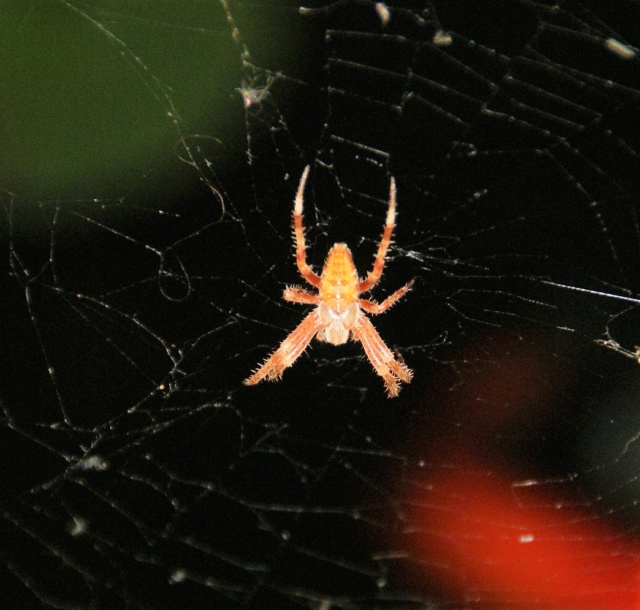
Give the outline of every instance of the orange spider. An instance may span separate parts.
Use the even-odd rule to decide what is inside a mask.
[[[411,382],[412,372],[401,359],[397,360],[381,338],[364,312],[376,315],[384,312],[406,294],[413,284],[413,279],[379,304],[359,297],[363,293],[371,290],[381,277],[395,222],[396,187],[394,177],[390,181],[389,206],[384,229],[372,269],[364,280],[359,280],[350,249],[343,243],[336,243],[329,252],[320,277],[315,273],[306,261],[306,248],[303,224],[303,194],[310,167],[306,166],[302,175],[294,203],[293,220],[296,248],[296,263],[301,276],[312,286],[318,289],[317,295],[297,286],[286,287],[282,297],[289,302],[318,306],[284,339],[279,348],[243,383],[250,386],[264,379],[271,381],[278,380],[286,368],[292,365],[304,351],[313,337],[336,345],[345,344],[350,337],[361,342],[366,354],[375,370],[383,378],[389,397],[398,396],[400,382]]]

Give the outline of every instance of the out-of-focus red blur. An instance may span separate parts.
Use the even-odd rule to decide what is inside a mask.
[[[550,359],[544,347],[538,352],[523,347],[522,338],[504,336],[485,349],[485,359],[477,359],[478,349],[459,361],[473,363],[457,378],[465,380],[456,386],[433,388],[430,397],[443,406],[441,417],[431,420],[423,438],[416,438],[426,462],[439,466],[426,472],[423,481],[417,481],[408,500],[411,509],[406,536],[424,567],[425,578],[443,588],[446,597],[463,603],[464,607],[488,610],[640,610],[640,547],[626,531],[617,531],[613,524],[607,524],[597,500],[581,504],[568,480],[557,485],[537,475],[534,465],[528,478],[528,466],[518,454],[518,439],[535,438],[536,430],[555,409],[562,408],[561,398],[572,382],[570,375]]]
[[[431,481],[429,497],[415,497],[411,522],[416,526],[412,536],[424,565],[445,566],[436,569],[445,588],[469,601],[475,600],[483,608],[516,608],[576,610],[628,610],[640,608],[640,544],[635,548],[624,540],[623,535],[605,527],[576,510],[554,505],[552,499],[504,480],[483,476],[476,464],[449,472]],[[525,490],[526,504],[520,504],[517,497]]]

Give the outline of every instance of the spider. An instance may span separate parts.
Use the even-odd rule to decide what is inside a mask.
[[[396,359],[391,351],[383,341],[365,313],[376,315],[385,312],[409,291],[413,283],[413,279],[380,303],[360,298],[361,294],[370,291],[381,278],[395,223],[396,188],[394,177],[390,179],[389,206],[386,217],[386,221],[372,269],[364,279],[360,280],[349,247],[343,243],[335,243],[328,253],[321,275],[317,275],[307,262],[303,222],[303,195],[310,168],[308,165],[303,172],[294,202],[293,221],[296,249],[295,256],[299,273],[306,282],[318,290],[316,294],[298,286],[286,286],[283,295],[284,300],[295,303],[316,306],[284,340],[276,351],[250,376],[244,381],[244,385],[253,385],[263,380],[274,381],[280,379],[285,369],[292,365],[304,351],[314,336],[319,340],[338,345],[346,343],[350,338],[360,341],[368,358],[376,372],[384,381],[388,397],[398,396],[401,382],[410,383],[413,374],[400,357]]]

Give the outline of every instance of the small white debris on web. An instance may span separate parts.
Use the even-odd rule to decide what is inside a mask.
[[[109,462],[97,454],[81,460],[76,464],[76,468],[83,470],[95,470],[100,471],[105,470],[109,468]]]
[[[382,2],[377,2],[375,5],[375,9],[380,19],[381,23],[383,27],[389,23],[391,16],[390,10],[386,4]]]
[[[72,536],[78,536],[83,534],[87,531],[88,527],[88,521],[80,517],[74,517],[72,522],[68,525],[67,529]]]
[[[434,35],[432,41],[436,46],[448,46],[452,44],[453,40],[451,34],[442,30],[438,30]]]
[[[265,101],[269,94],[269,89],[272,83],[276,79],[272,78],[269,78],[266,85],[262,87],[252,87],[243,82],[242,85],[238,90],[241,95],[245,109],[249,109],[254,105],[258,105]]]
[[[183,582],[187,579],[188,575],[186,569],[179,568],[172,573],[169,578],[169,583],[174,584]]]
[[[636,55],[636,51],[632,48],[613,38],[609,38],[605,40],[605,47],[620,58],[626,60],[633,59]]]

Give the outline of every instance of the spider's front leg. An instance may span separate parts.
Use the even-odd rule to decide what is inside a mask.
[[[312,310],[303,320],[284,340],[276,351],[266,360],[262,366],[243,382],[246,385],[252,385],[256,384],[264,379],[268,381],[275,381],[281,377],[285,369],[292,365],[295,361],[304,351],[311,340],[321,327],[321,323],[317,310]]]
[[[360,315],[352,330],[354,337],[361,342],[367,356],[377,373],[383,378],[389,398],[398,395],[400,388],[400,381],[410,383],[414,373],[402,362],[398,362],[391,351],[386,345],[366,315]]]

